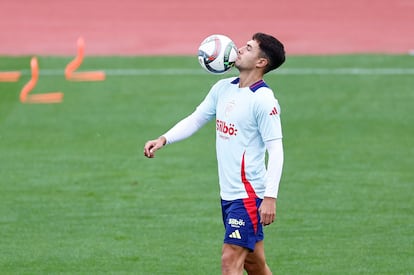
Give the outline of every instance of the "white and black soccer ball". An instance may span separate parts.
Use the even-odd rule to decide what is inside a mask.
[[[206,70],[211,73],[216,74],[222,74],[228,71],[233,67],[237,57],[237,48],[232,40],[228,37],[224,35],[219,34],[215,34],[207,37],[200,45],[198,51],[198,60],[201,66]]]

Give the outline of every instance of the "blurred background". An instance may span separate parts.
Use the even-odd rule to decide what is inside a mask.
[[[324,54],[374,52],[381,53],[406,53],[414,49],[414,1],[410,0],[317,0],[313,1],[295,0],[228,1],[214,0],[209,1],[179,0],[172,1],[166,0],[139,1],[129,0],[91,0],[87,1],[75,0],[40,0],[32,1],[18,0],[12,1],[2,0],[0,6],[0,54],[14,54],[65,55],[72,54],[77,37],[83,36],[87,44],[87,53],[95,55],[147,55],[194,54],[200,42],[209,34],[220,32],[229,36],[239,45],[245,43],[253,33],[258,31],[271,33],[285,42],[289,54]]]

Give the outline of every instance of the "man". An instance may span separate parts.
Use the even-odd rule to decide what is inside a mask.
[[[272,274],[265,260],[263,226],[273,223],[276,217],[276,201],[283,163],[282,132],[280,118],[280,108],[272,91],[263,80],[264,74],[279,67],[285,60],[285,53],[283,44],[272,36],[262,33],[256,33],[246,44],[238,50],[238,56],[234,66],[239,70],[239,77],[223,79],[216,83],[205,98],[192,114],[182,120],[166,133],[157,139],[148,141],[144,147],[144,155],[149,158],[153,158],[155,151],[167,144],[173,143],[191,136],[209,120],[216,118],[216,146],[223,219],[225,230],[224,243],[222,249],[222,274],[243,274],[243,268],[250,274]],[[268,154],[267,170],[265,160],[266,150]]]

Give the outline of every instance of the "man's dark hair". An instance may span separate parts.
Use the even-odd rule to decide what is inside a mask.
[[[284,63],[286,58],[285,55],[284,45],[280,41],[274,37],[270,35],[262,33],[255,33],[252,38],[253,40],[257,41],[262,52],[264,58],[268,59],[268,64],[264,70],[264,74],[279,67]]]

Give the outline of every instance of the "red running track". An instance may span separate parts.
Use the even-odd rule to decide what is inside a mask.
[[[76,51],[76,42],[79,36],[84,37],[86,44],[85,53],[91,55],[164,55],[177,54],[181,55],[196,54],[199,43],[208,35],[215,33],[223,33],[231,37],[237,45],[242,45],[257,31],[271,33],[283,41],[289,54],[335,54],[358,53],[408,53],[414,49],[414,0],[408,0],[268,0],[258,1],[234,0],[212,0],[208,1],[186,0],[70,0],[39,0],[35,1],[19,0],[2,0],[0,6],[0,55],[73,55]]]

